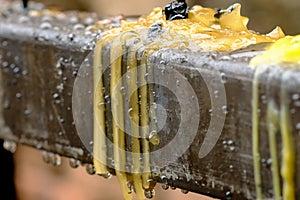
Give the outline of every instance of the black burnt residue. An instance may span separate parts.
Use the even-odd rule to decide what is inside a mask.
[[[22,0],[23,4],[23,7],[26,8],[28,7],[28,0]]]
[[[225,11],[221,9],[217,9],[214,15],[215,18],[220,19],[224,12]]]
[[[217,9],[214,16],[215,18],[220,19],[223,14],[226,13],[230,13],[234,10],[235,6],[234,4],[228,7],[228,8],[224,10],[225,9]]]
[[[167,20],[173,20],[184,19],[188,18],[188,7],[185,1],[183,0],[177,0],[179,1],[174,1],[169,3],[169,4],[164,7],[163,12],[165,13],[166,19]]]

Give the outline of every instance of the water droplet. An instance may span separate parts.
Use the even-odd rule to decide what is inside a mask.
[[[98,105],[98,109],[103,109],[105,106],[105,102],[99,102]]]
[[[44,22],[49,22],[53,20],[53,17],[52,16],[46,15],[47,16],[43,16],[41,20]]]
[[[50,163],[50,156],[48,152],[44,151],[43,150],[42,155],[43,161],[48,164]]]
[[[211,117],[212,115],[213,117],[213,109],[209,109],[209,111],[208,111]]]
[[[20,24],[23,24],[29,21],[29,18],[26,16],[21,16],[21,18],[20,16],[18,20]]]
[[[156,146],[159,145],[160,141],[157,131],[152,131],[149,135],[148,139],[150,142],[152,144]]]
[[[10,64],[6,61],[4,61],[3,63],[2,61],[2,66],[3,68],[7,68],[9,65]]]
[[[261,97],[262,103],[266,104],[267,102],[267,96],[266,95],[262,95]]]
[[[216,90],[214,92],[214,97],[217,98],[219,97],[219,92],[220,91]]]
[[[5,39],[2,43],[3,48],[4,47],[8,46],[8,43]]]
[[[58,98],[60,97],[58,93],[54,93],[52,96],[54,100],[60,99]]]
[[[228,110],[226,105],[222,106],[223,113],[226,115],[227,113],[228,115]]]
[[[95,173],[95,169],[93,165],[91,164],[87,164],[86,167],[86,172],[90,175],[94,175]]]
[[[37,143],[36,146],[37,149],[42,149],[43,145],[42,143]]]
[[[293,94],[292,97],[293,100],[298,100],[300,98],[300,94]]]
[[[28,75],[28,71],[27,70],[23,70],[22,73],[23,76],[27,76]]]
[[[165,184],[162,184],[161,186],[163,190],[168,190],[169,188],[169,186]]]
[[[125,94],[126,90],[125,92],[125,87],[123,86],[120,87],[120,91],[124,96]]]
[[[84,25],[80,24],[76,24],[73,26],[73,30],[83,30],[85,28]]]
[[[297,122],[296,129],[299,130],[300,130],[300,121],[298,124]]]
[[[176,187],[172,186],[171,189],[172,190],[176,190]]]
[[[54,166],[60,166],[62,163],[60,155],[56,154],[51,154],[52,158],[51,159],[51,164]]]
[[[227,78],[225,73],[223,72],[222,71],[220,75],[221,77],[221,81],[222,83],[226,83],[228,80],[228,78]]]
[[[16,93],[16,97],[17,99],[21,99],[22,98],[22,94],[20,93]]]
[[[12,153],[16,153],[15,152],[17,148],[17,144],[15,142],[11,141],[5,140],[3,144],[3,148]]]
[[[129,108],[128,111],[127,111],[130,116],[131,116],[133,109],[134,108]]]
[[[224,56],[223,56],[219,59],[226,61],[231,59],[231,57],[226,55]]]
[[[296,107],[300,107],[300,101],[298,100],[299,101],[295,101],[294,104]]]
[[[269,160],[268,158],[266,162],[267,166],[271,166],[272,164],[272,159],[270,157]]]
[[[24,109],[24,114],[25,116],[29,116],[32,112],[30,109],[26,109],[25,111]]]
[[[16,67],[13,69],[13,73],[16,74],[18,74],[20,72],[20,68]]]
[[[88,17],[84,19],[84,24],[87,25],[92,25],[94,23],[94,19],[90,17]]]
[[[70,23],[75,24],[76,22],[77,24],[79,20],[78,17],[74,16],[70,17],[69,21],[70,19]]]
[[[178,86],[180,86],[180,81],[178,79],[176,82],[177,87]]]
[[[165,65],[166,63],[163,59],[162,61],[161,59],[160,64]]]
[[[69,159],[69,164],[71,168],[78,168],[80,164],[80,161],[76,159],[72,158]]]
[[[190,192],[187,190],[181,189],[181,192],[184,194],[188,194]]]
[[[232,172],[234,171],[234,169],[233,165],[229,165],[229,171]]]
[[[155,191],[153,190],[149,191],[145,191],[144,193],[146,198],[148,199],[152,199],[155,195]]]
[[[71,33],[68,35],[68,39],[71,41],[73,41],[75,37],[75,34]]]
[[[144,77],[145,79],[146,81],[149,76],[149,73],[145,73]]]
[[[52,25],[48,22],[43,22],[40,26],[40,28],[44,30],[51,29],[52,27]]]
[[[226,197],[230,199],[232,196],[232,195],[231,191],[228,191],[225,193]]]
[[[103,178],[107,179],[111,179],[112,178],[112,174],[108,172],[108,173],[101,175]]]

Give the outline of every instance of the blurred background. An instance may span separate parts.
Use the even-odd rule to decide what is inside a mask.
[[[105,180],[101,177],[88,175],[83,167],[73,169],[69,166],[67,158],[62,160],[62,165],[58,167],[54,167],[46,164],[42,161],[42,153],[37,150],[22,146],[19,146],[13,158],[0,148],[0,155],[9,158],[5,162],[14,162],[15,172],[14,176],[17,199],[22,200],[121,200],[122,196],[116,177],[109,180]],[[299,21],[300,17],[300,0],[291,0],[287,1],[281,0],[208,0],[191,0],[187,2],[191,6],[195,4],[199,4],[203,6],[217,8],[226,8],[233,3],[238,2],[242,4],[242,14],[250,18],[249,28],[262,33],[268,33],[278,25],[283,29],[286,34],[294,35],[300,32],[300,25]],[[165,5],[170,1],[166,0],[64,0],[37,0],[51,7],[58,7],[64,10],[72,9],[95,12],[100,16],[106,16],[120,14],[131,16],[141,15],[149,13],[153,7]],[[190,193],[186,194],[182,194],[179,190],[174,190],[163,191],[158,184],[155,200],[160,200],[168,199],[177,200],[208,200],[209,198],[199,195]],[[13,183],[8,181],[6,187],[2,187],[0,191],[12,194],[8,199],[14,199],[14,192],[8,190]],[[0,171],[1,178],[6,176],[1,175],[13,169],[2,169],[0,166]]]

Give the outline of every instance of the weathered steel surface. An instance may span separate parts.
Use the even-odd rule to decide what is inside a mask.
[[[87,25],[78,25],[93,20],[93,16],[70,13],[60,17],[56,15],[51,16],[51,20],[44,16],[32,16],[22,11],[13,10],[5,12],[3,8],[0,14],[0,98],[0,137],[40,149],[81,160],[84,163],[92,163],[92,157],[78,136],[74,125],[72,111],[72,93],[74,81],[80,66],[90,51],[96,36],[88,33]],[[153,172],[157,180],[168,185],[219,198],[246,199],[255,199],[255,190],[253,170],[251,130],[252,126],[251,108],[252,86],[254,70],[248,66],[249,60],[254,53],[227,55],[211,52],[202,52],[161,50],[151,55],[148,60],[148,65],[153,68],[153,79],[170,87],[177,86],[176,93],[185,90],[183,83],[178,82],[172,71],[176,70],[185,78],[195,92],[196,96],[187,96],[187,103],[196,98],[200,109],[200,120],[196,137],[181,132],[181,137],[191,139],[192,144],[187,147],[179,145],[173,148],[183,149],[187,148],[184,154],[176,160],[165,165],[159,158],[172,157],[176,150],[167,152],[163,155],[152,158],[155,162]],[[260,126],[261,130],[261,141],[260,148],[262,160],[263,191],[266,197],[272,197],[272,176],[268,160],[270,156],[265,116],[266,106],[265,99],[273,97],[279,102],[278,94],[281,80],[281,74],[291,71],[290,75],[291,84],[286,84],[286,89],[291,96],[300,93],[300,68],[284,69],[278,68],[265,73],[261,81],[260,96],[262,97]],[[155,84],[156,103],[162,105],[166,110],[167,116],[165,125],[159,134],[161,142],[158,148],[166,145],[176,136],[181,119],[182,112],[175,94],[166,88]],[[209,154],[203,158],[199,157],[200,148],[209,129],[209,125],[213,118],[221,120],[224,115],[225,119],[224,126],[215,146]],[[294,135],[297,153],[299,156],[300,138],[296,126],[300,120],[300,105],[295,101],[291,105]],[[297,197],[300,198],[300,172],[296,177],[297,189]],[[300,169],[300,160],[297,156],[297,169]],[[88,131],[87,138],[92,138],[92,131]],[[218,100],[218,98],[226,98],[225,104]],[[220,102],[212,109],[213,101]],[[281,147],[281,141],[278,137],[278,146]],[[222,93],[223,86],[226,96]],[[193,108],[188,109],[193,114]]]

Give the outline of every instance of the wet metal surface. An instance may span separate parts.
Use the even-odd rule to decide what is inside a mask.
[[[81,64],[92,49],[97,34],[89,32],[89,25],[97,20],[94,15],[76,13],[76,12],[40,15],[21,10],[21,5],[16,4],[13,9],[0,9],[0,118],[1,138],[32,146],[39,149],[59,154],[63,156],[71,157],[84,163],[92,163],[92,157],[82,143],[76,131],[72,113],[72,93],[74,81]],[[148,60],[148,65],[153,68],[153,76],[155,80],[163,80],[165,84],[171,84],[179,86],[177,92],[184,90],[179,82],[169,73],[174,69],[184,76],[195,92],[196,96],[186,96],[189,101],[197,98],[200,109],[200,120],[197,133],[190,146],[176,146],[187,151],[175,161],[166,165],[161,164],[160,157],[154,158],[153,176],[160,182],[175,187],[220,198],[245,199],[255,199],[255,191],[252,154],[251,112],[252,84],[254,70],[248,66],[249,59],[256,53],[249,52],[231,55],[223,55],[213,52],[198,52],[166,50],[161,50],[151,55]],[[167,144],[175,137],[180,121],[180,111],[176,97],[167,87],[154,86],[156,103],[165,106],[167,113],[167,122],[159,134],[161,147]],[[300,138],[297,128],[300,121],[300,104],[295,95],[300,93],[300,72],[299,67],[294,69],[284,69],[291,72],[291,78],[292,84],[287,85],[288,94],[296,98],[291,105],[296,149],[299,156]],[[272,197],[272,176],[270,166],[267,134],[261,134],[261,147],[263,186],[263,190],[267,197]],[[208,132],[212,118],[222,119],[224,115],[225,124],[213,149],[203,158],[199,158],[199,151]],[[263,101],[266,90],[271,90],[271,96],[277,99],[280,85],[280,77],[271,71],[265,73],[261,86],[260,94]],[[213,101],[219,98],[226,98],[226,104],[218,105],[212,110]],[[297,197],[300,198],[300,172],[296,177]],[[263,133],[267,130],[265,122],[262,118],[260,126]],[[265,111],[266,103],[261,101],[262,116],[266,115]],[[170,151],[161,157],[173,156],[174,152]],[[220,80],[225,90],[225,97],[220,87]],[[188,138],[192,136],[182,132],[182,137]],[[297,169],[300,169],[300,160],[297,156]],[[90,131],[86,134],[92,136]],[[271,85],[266,83],[271,80]],[[282,142],[278,141],[279,147]]]

